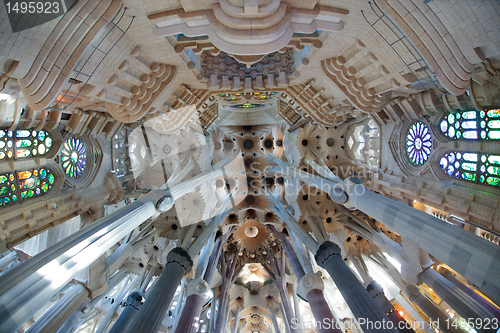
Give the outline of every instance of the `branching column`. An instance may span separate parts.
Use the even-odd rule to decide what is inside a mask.
[[[286,288],[285,257],[284,251],[281,251],[281,256],[278,260],[275,254],[268,248],[266,248],[267,257],[272,267],[268,267],[267,263],[262,263],[262,265],[268,274],[272,279],[276,285],[279,291],[287,322],[291,333],[297,333],[301,331],[297,326],[298,321],[296,318],[291,305],[289,296]]]
[[[341,333],[340,327],[333,314],[323,294],[324,286],[321,277],[314,273],[305,274],[297,255],[289,240],[282,232],[278,232],[271,224],[267,226],[280,241],[291,264],[293,270],[299,283],[299,287],[298,289],[302,291],[308,301],[316,321],[322,324],[318,328],[321,333]]]
[[[220,257],[221,271],[222,280],[221,289],[221,293],[219,296],[219,306],[217,310],[217,317],[215,325],[215,333],[222,333],[226,325],[227,317],[228,302],[229,298],[229,292],[232,286],[236,280],[244,265],[240,265],[236,270],[236,266],[239,260],[238,256],[239,248],[234,253],[232,260],[229,260],[226,265],[224,253],[222,250]]]
[[[198,276],[198,266],[197,269],[197,274],[195,274],[195,278],[188,283],[187,290],[187,295],[184,308],[180,317],[175,332],[178,333],[193,333],[197,331],[200,317],[203,306],[209,299],[209,297],[212,293],[210,287],[215,271],[216,264],[224,244],[232,231],[232,229],[217,240],[208,261],[207,266],[202,279]],[[201,258],[200,259],[197,265],[204,265]],[[202,269],[200,273],[203,274]]]

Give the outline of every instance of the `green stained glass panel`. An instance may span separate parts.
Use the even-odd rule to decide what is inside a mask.
[[[500,178],[492,177],[487,177],[486,180],[487,183],[491,185],[500,186]]]
[[[29,190],[21,192],[21,198],[24,199],[33,197],[35,194],[36,193],[32,190]]]
[[[500,176],[500,167],[494,166],[489,166],[487,169],[488,173],[491,173],[489,174]]]
[[[21,149],[17,149],[16,154],[17,157],[19,158],[26,157],[30,156],[31,153],[29,149],[24,149],[25,148]]]
[[[4,194],[8,193],[8,187],[6,186],[2,186],[4,187],[0,187],[0,195],[4,195]]]
[[[54,176],[53,174],[49,174],[48,176],[48,180],[50,184],[53,184],[55,180]]]
[[[490,128],[499,129],[500,127],[500,120],[491,120],[489,121],[488,122],[488,127]]]
[[[488,162],[494,164],[500,165],[500,156],[498,155],[490,155],[488,158]]]
[[[476,111],[466,111],[462,113],[462,118],[465,119],[475,119],[476,117]]]
[[[488,117],[495,118],[496,118],[500,117],[500,109],[490,109],[492,110],[488,110],[487,113]]]
[[[30,136],[31,132],[27,130],[17,130],[16,132],[16,136],[19,138],[26,138]]]
[[[16,147],[30,147],[32,145],[32,141],[28,139],[20,139],[22,140],[17,140],[16,143]]]
[[[477,165],[473,163],[462,163],[462,169],[469,171],[476,171],[477,167]]]
[[[43,182],[41,186],[41,188],[43,192],[47,192],[49,188],[48,189],[48,184],[45,182]]]
[[[463,172],[462,174],[462,178],[470,181],[475,181],[476,179],[476,175],[472,173],[467,172]]]

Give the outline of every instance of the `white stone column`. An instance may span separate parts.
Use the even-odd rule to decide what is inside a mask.
[[[345,180],[350,188],[348,204],[369,215],[397,233],[403,238],[410,239],[438,260],[448,265],[475,285],[497,303],[500,302],[500,280],[497,275],[500,268],[500,247],[457,226],[450,224],[424,212],[367,190],[360,184],[356,184],[357,178]]]
[[[68,289],[64,294],[64,296],[37,320],[27,331],[30,333],[51,333],[57,331],[73,313],[85,300],[89,294],[88,290],[80,284],[75,284]]]
[[[47,302],[49,298],[64,286],[79,273],[134,229],[155,213],[155,206],[152,199],[148,197],[143,197],[131,204],[109,215],[79,231],[20,265],[0,277],[0,332],[13,332],[19,327]]]

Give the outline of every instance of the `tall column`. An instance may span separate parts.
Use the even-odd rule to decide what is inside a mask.
[[[450,325],[450,321],[449,317],[445,314],[431,301],[424,296],[417,287],[412,285],[408,285],[405,290],[409,297],[410,301],[414,302],[432,321],[432,322],[437,324],[438,328],[442,331],[446,333],[460,333],[460,330]]]
[[[155,206],[152,199],[148,197],[143,197],[129,205],[120,209],[70,236],[11,270],[0,277],[0,332],[13,332],[42,307],[51,296],[61,289],[80,272],[88,266],[139,225],[155,213]]]
[[[284,307],[283,308],[283,316],[286,321],[288,325],[286,326],[292,333],[296,333],[300,332],[300,330],[296,323],[298,323],[290,303],[290,300],[286,286],[285,257],[284,251],[281,251],[281,256],[278,260],[274,252],[273,254],[270,248],[266,248],[266,252],[268,260],[271,264],[271,268],[268,267],[266,263],[261,263],[263,267],[276,285],[280,294],[281,300],[280,306]]]
[[[185,305],[177,324],[175,331],[177,333],[195,333],[199,323],[200,316],[203,306],[213,295],[210,287],[215,271],[217,260],[224,244],[229,236],[232,232],[232,228],[226,234],[222,236],[216,241],[211,254],[206,263],[200,255],[200,257],[196,271],[195,278],[188,283],[186,297]],[[202,250],[202,254],[207,249],[212,247],[210,243],[207,243],[206,247]],[[203,276],[202,280],[199,275]]]
[[[330,241],[325,241],[319,248],[315,256],[318,265],[326,269],[339,289],[352,312],[365,333],[397,332],[385,314],[378,306],[343,260],[339,246]]]
[[[191,270],[193,264],[192,260],[187,251],[182,248],[176,247],[170,251],[167,257],[167,262],[162,273],[148,294],[145,302],[137,314],[135,320],[122,332],[133,333],[137,332],[146,333],[156,333],[159,328],[168,308],[178,286],[185,274]]]
[[[290,262],[297,279],[299,280],[299,285],[297,289],[301,295],[304,295],[308,301],[316,321],[322,323],[322,325],[318,327],[320,333],[341,333],[340,325],[338,323],[332,312],[330,307],[325,298],[323,293],[324,287],[324,283],[319,275],[311,273],[305,274],[304,270],[297,255],[306,255],[306,253],[300,253],[301,251],[305,251],[302,245],[297,243],[296,252],[288,239],[282,232],[278,232],[272,225],[267,226],[280,241]]]
[[[223,332],[226,325],[229,296],[229,292],[232,286],[237,278],[243,267],[241,264],[236,270],[236,266],[238,262],[238,257],[239,247],[234,252],[234,256],[226,265],[225,260],[224,252],[221,252],[221,272],[222,278],[221,289],[221,293],[219,296],[219,306],[217,310],[217,319],[215,324],[215,328],[214,332],[219,333]]]
[[[323,290],[316,288],[309,291],[306,296],[307,301],[308,301],[316,321],[321,323],[321,325],[318,329],[320,333],[341,333],[342,331],[339,324],[333,314],[331,310],[329,305],[324,296]]]
[[[397,329],[401,333],[415,333],[415,331],[411,328],[411,324],[408,324],[406,321],[398,312],[387,298],[382,287],[374,280],[366,288],[370,295],[381,309],[383,311],[387,314],[388,318],[392,321]]]
[[[367,190],[360,184],[358,178],[351,178],[345,182],[350,189],[348,204],[372,217],[405,238],[411,240],[438,260],[448,265],[460,274],[473,283],[489,297],[497,303],[500,303],[500,279],[498,279],[498,271],[500,267],[500,247],[457,226],[450,224],[424,212]]]
[[[137,291],[133,291],[128,297],[124,308],[122,312],[117,320],[109,331],[108,333],[119,333],[123,332],[134,319],[143,303],[144,295]]]
[[[485,299],[482,296],[475,292],[460,281],[448,270],[445,270],[442,275],[449,281],[472,298],[477,302],[482,305],[485,309],[495,316],[495,317],[500,318],[500,309],[495,306]]]
[[[29,328],[27,332],[32,333],[51,333],[57,331],[73,313],[85,300],[89,295],[88,289],[79,284],[75,284],[66,291],[63,297],[46,312]]]
[[[300,170],[269,154],[268,159],[279,166],[269,166],[266,171],[286,175],[304,182],[328,193],[333,201],[345,205],[350,208],[356,208],[375,219],[405,238],[413,241],[438,260],[448,265],[471,282],[496,303],[500,304],[500,279],[497,278],[500,267],[500,247],[457,226],[448,223],[419,210],[365,189],[358,178],[354,177],[347,178],[343,181],[336,177],[328,170],[314,163],[309,162],[319,175],[312,175]],[[309,249],[313,244],[306,244]]]
[[[484,319],[488,318],[491,319],[495,318],[493,315],[474,300],[433,269],[430,268],[419,274],[419,278],[451,307],[462,317],[473,322],[478,318]],[[479,332],[496,332],[496,330],[488,330],[478,327],[473,327]]]

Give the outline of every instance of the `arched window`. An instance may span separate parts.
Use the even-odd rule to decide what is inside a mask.
[[[450,176],[482,184],[487,184],[496,186],[500,186],[500,155],[487,154],[468,152],[455,152],[446,153],[440,160],[440,165],[444,172]]]
[[[47,168],[38,168],[23,171],[7,173],[0,175],[0,206],[4,206],[27,199],[39,196],[44,194],[51,190],[55,182],[55,177],[53,172]]]
[[[475,111],[464,111],[453,114],[450,114],[440,122],[440,128],[444,135],[452,139],[487,140],[500,140],[500,109],[489,109],[491,110]]]
[[[15,130],[17,131],[0,130],[0,161],[5,160],[39,157],[45,156],[49,151],[53,144],[53,140],[47,131],[42,130],[38,131],[30,130]]]

